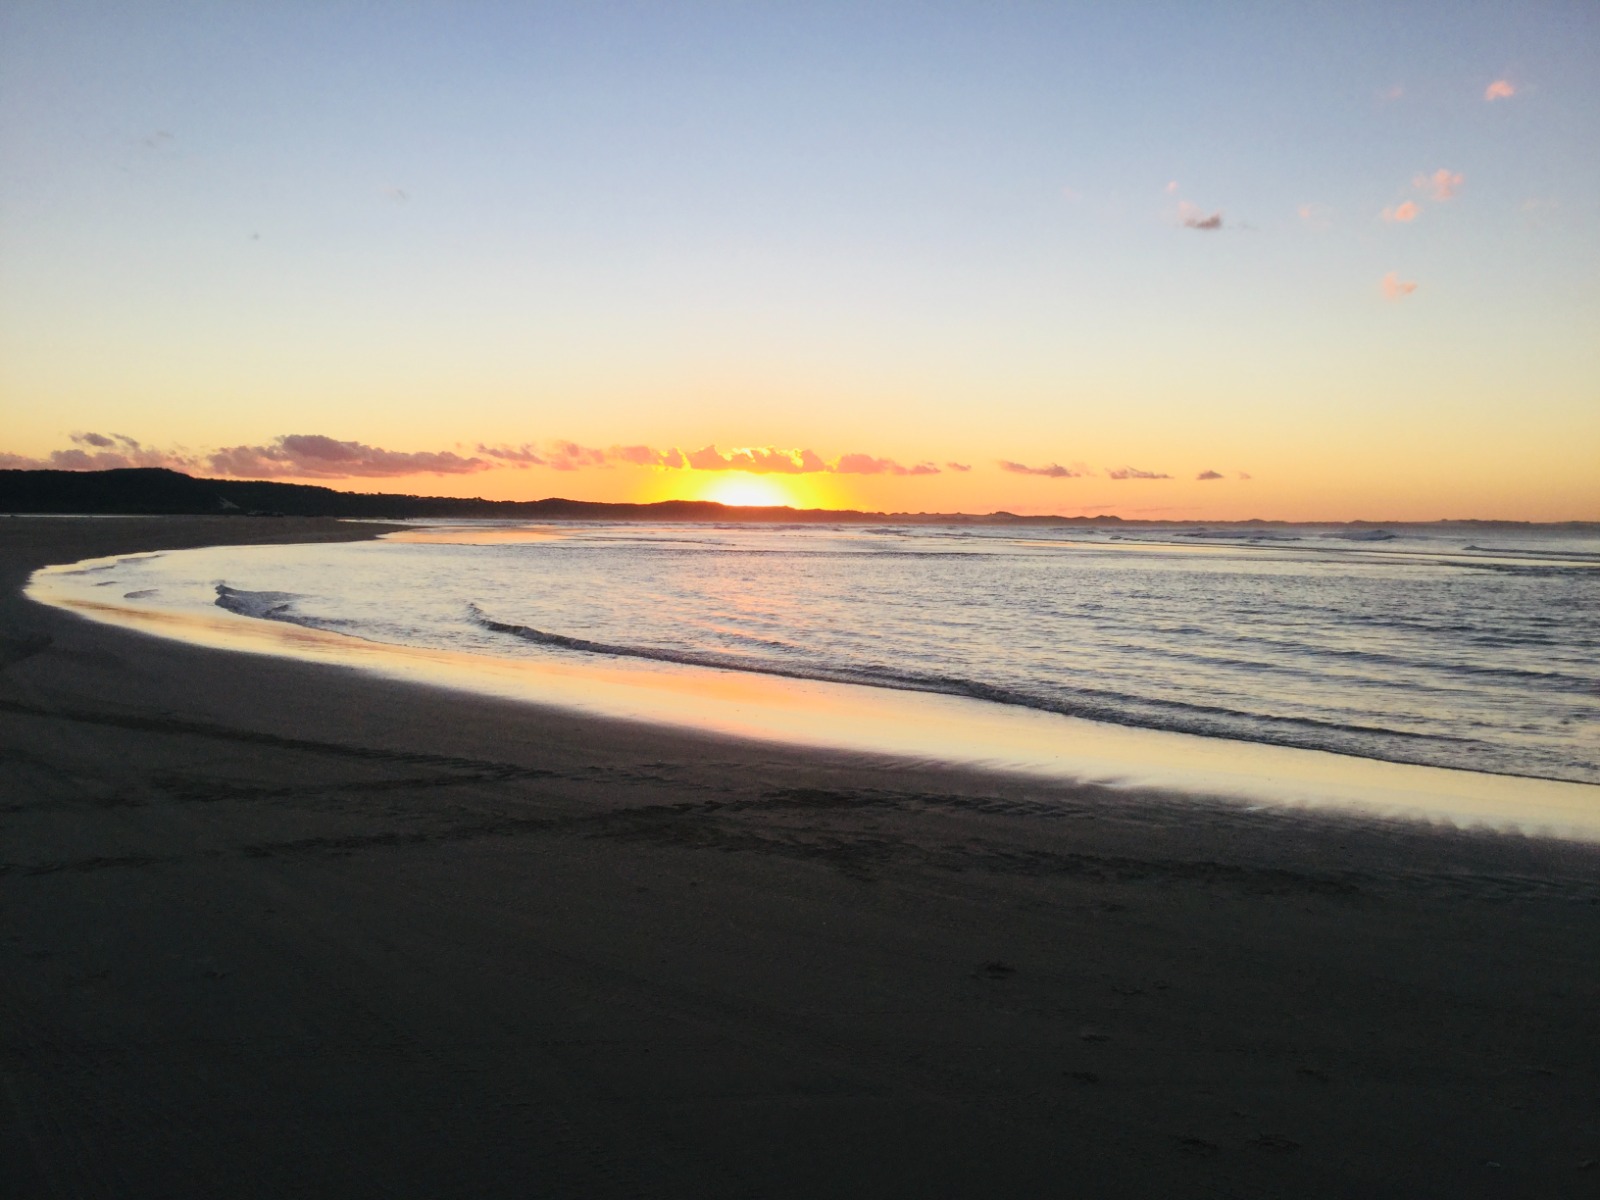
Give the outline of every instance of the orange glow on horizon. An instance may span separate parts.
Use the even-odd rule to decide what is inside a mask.
[[[1594,442],[1576,436],[1541,460],[1549,475],[1538,488],[1514,473],[1495,474],[1487,460],[1464,472],[1457,464],[1474,461],[1465,448],[1433,465],[1407,462],[1400,450],[1324,442],[1289,453],[1272,446],[1237,458],[1251,469],[1248,479],[1219,451],[1170,448],[1141,457],[1140,464],[1169,473],[1170,478],[1112,480],[1103,467],[1088,467],[1082,477],[1058,478],[1004,472],[986,455],[973,454],[969,472],[946,469],[935,475],[857,474],[826,470],[805,472],[717,470],[610,463],[588,469],[502,468],[455,474],[422,473],[351,478],[283,476],[277,481],[321,486],[343,493],[462,497],[501,501],[535,501],[553,498],[602,503],[710,500],[733,505],[875,512],[1111,516],[1137,520],[1224,521],[1256,518],[1310,523],[1361,520],[1387,522],[1470,519],[1548,522],[1600,520],[1600,500],[1585,453]],[[1223,478],[1195,479],[1194,472],[1216,464]],[[1369,456],[1358,471],[1348,468],[1364,452]]]
[[[662,470],[654,473],[649,487],[638,498],[645,502],[668,499],[707,500],[738,507],[763,507],[784,506],[800,509],[850,507],[838,493],[835,479],[821,474],[790,475],[736,471]]]

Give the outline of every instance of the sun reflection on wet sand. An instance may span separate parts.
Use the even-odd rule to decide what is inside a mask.
[[[83,597],[67,578],[95,565],[80,563],[39,571],[26,588],[31,598],[104,623],[212,648],[260,653],[368,671],[389,678],[623,719],[788,744],[990,767],[1085,783],[1226,797],[1249,803],[1329,808],[1600,841],[1600,786],[1391,763],[1323,752],[1114,725],[970,699],[634,660],[579,664],[553,657],[547,661],[510,661],[483,655],[382,644],[284,622],[255,619],[224,611],[202,614]]]

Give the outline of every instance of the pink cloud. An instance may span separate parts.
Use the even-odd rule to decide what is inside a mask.
[[[1404,95],[1404,89],[1402,85],[1396,84],[1379,92],[1378,97],[1380,101],[1391,102],[1401,99]]]
[[[1420,207],[1415,202],[1407,200],[1398,205],[1386,207],[1380,214],[1381,219],[1387,222],[1407,223],[1413,221],[1421,212]]]
[[[591,467],[600,467],[608,464],[608,452],[602,449],[585,447],[571,441],[557,441],[548,444],[546,451],[547,465],[557,470],[570,471]]]
[[[1464,176],[1459,173],[1453,173],[1443,167],[1431,174],[1418,174],[1413,181],[1415,188],[1428,192],[1432,199],[1442,202],[1450,200],[1464,183]]]
[[[495,464],[478,457],[465,458],[452,452],[395,452],[353,441],[341,441],[322,435],[283,435],[268,445],[224,447],[210,454],[206,465],[216,473],[242,478],[269,478],[283,476],[310,478],[394,477],[415,474],[468,474],[489,469]]]
[[[1037,467],[1031,467],[1022,463],[1006,460],[1000,460],[998,465],[1006,472],[1052,478],[1077,478],[1082,476],[1084,472],[1053,463]]]
[[[1484,99],[1491,102],[1500,99],[1513,97],[1517,90],[1512,83],[1504,79],[1491,82],[1486,88],[1484,94]]]
[[[947,469],[954,472],[963,473],[969,472],[972,468],[970,464],[963,464],[954,461],[950,461],[943,464]]]
[[[1417,288],[1417,283],[1413,281],[1402,281],[1396,272],[1391,271],[1386,274],[1381,281],[1380,288],[1385,298],[1394,301],[1400,300],[1414,292]]]
[[[1301,220],[1313,229],[1324,230],[1331,226],[1328,209],[1323,205],[1308,203],[1298,206],[1296,211]]]
[[[11,453],[0,455],[0,466],[7,469],[89,471],[137,468],[161,468],[189,472],[201,464],[193,456],[178,450],[162,450],[146,445],[124,434],[103,434],[95,432],[76,432],[70,435],[74,447],[53,451],[43,459]]]
[[[687,461],[682,451],[675,448],[659,451],[644,445],[613,447],[609,453],[614,460],[632,465],[674,468],[683,468]]]
[[[1207,481],[1218,480],[1224,478],[1222,474],[1214,470],[1207,470],[1203,471],[1196,476],[1197,481]]]

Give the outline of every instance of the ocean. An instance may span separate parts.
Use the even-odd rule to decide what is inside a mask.
[[[955,698],[973,704],[1086,719],[1091,722],[1508,776],[1600,784],[1600,535],[1592,528],[1451,525],[1380,528],[1339,526],[1095,527],[544,524],[430,522],[382,541],[333,545],[221,548],[127,557],[51,571],[52,593],[127,611],[286,624],[385,646],[578,669],[634,665],[654,673],[732,673]]]

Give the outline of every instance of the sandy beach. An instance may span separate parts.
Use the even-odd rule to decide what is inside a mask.
[[[216,544],[368,538],[382,526],[244,518],[0,519],[0,1039],[7,1102],[0,1126],[0,1193],[9,1196],[1579,1196],[1600,1187],[1600,846],[1069,786],[1047,780],[721,739],[377,680],[350,670],[191,647],[89,622],[24,600],[19,589],[37,567],[115,553]]]

